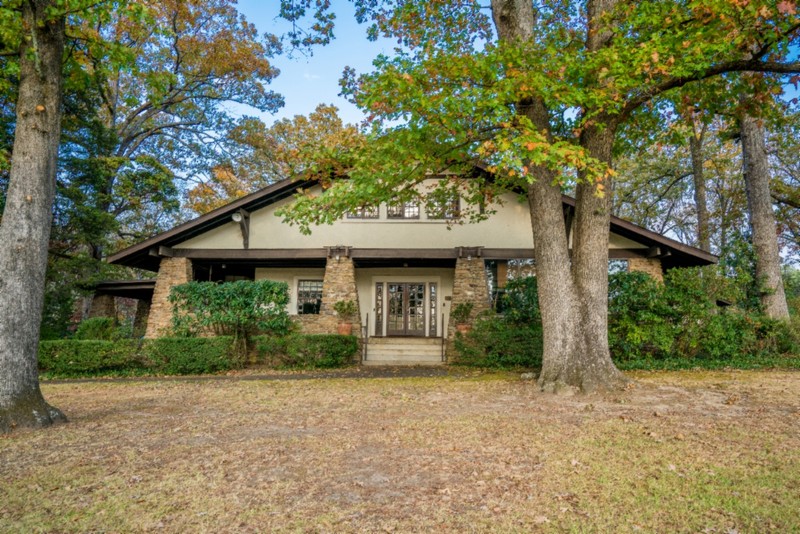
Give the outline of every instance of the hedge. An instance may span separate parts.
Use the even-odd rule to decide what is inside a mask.
[[[295,334],[281,337],[271,336],[259,336],[253,337],[260,360],[277,367],[296,368],[331,368],[340,367],[350,364],[358,352],[359,347],[357,338],[353,336],[347,336],[332,334]]]
[[[161,338],[142,342],[131,340],[105,341],[99,340],[75,340],[41,341],[39,347],[39,370],[52,377],[78,377],[103,375],[158,374],[197,374],[214,373],[240,367],[244,360],[234,349],[233,339],[229,337],[210,338]]]
[[[90,376],[102,374],[119,374],[127,372],[139,372],[145,368],[144,362],[138,355],[138,343],[132,340],[116,341],[88,340],[56,340],[54,341],[42,341],[39,345],[39,367],[41,371],[54,376],[69,377]]]
[[[142,353],[151,366],[166,374],[207,374],[230,370],[242,366],[244,362],[241,354],[234,350],[233,338],[228,336],[202,338],[160,338],[147,341],[142,348]]]

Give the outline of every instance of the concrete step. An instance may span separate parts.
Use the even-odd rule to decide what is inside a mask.
[[[363,365],[374,366],[432,366],[445,365],[440,359],[436,361],[428,360],[413,360],[409,359],[407,360],[404,359],[400,360],[367,360],[363,362]]]
[[[368,339],[367,352],[367,357],[363,364],[370,365],[442,365],[442,338],[408,337],[373,337]]]
[[[423,350],[411,348],[386,348],[368,347],[367,352],[368,356],[383,357],[393,356],[402,357],[410,357],[414,356],[427,357],[432,356],[434,357],[441,356],[441,349],[437,348],[434,350]]]
[[[370,337],[368,341],[369,345],[408,345],[421,346],[432,345],[441,346],[442,342],[442,338],[414,337]]]

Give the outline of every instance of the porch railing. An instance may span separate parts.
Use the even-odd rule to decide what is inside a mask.
[[[361,326],[362,330],[362,362],[367,361],[367,354],[369,339],[369,312],[366,315],[366,324]]]
[[[441,361],[446,363],[446,347],[447,331],[445,327],[444,316],[444,312],[441,317],[442,340],[441,349]]]

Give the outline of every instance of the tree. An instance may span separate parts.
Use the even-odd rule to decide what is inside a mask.
[[[34,0],[22,2],[13,2],[0,9],[0,29],[4,42],[16,42],[19,54],[19,82],[16,106],[16,122],[7,196],[0,231],[0,268],[4,274],[0,281],[0,433],[5,433],[17,426],[46,426],[66,419],[60,411],[46,403],[39,388],[37,362],[37,353],[52,205],[55,192],[55,179],[61,120],[62,60],[64,49],[66,15],[57,2],[50,0]]]
[[[583,4],[513,0],[492,0],[490,20],[477,2],[409,2],[385,4],[358,2],[360,17],[373,20],[372,33],[396,37],[403,47],[394,58],[378,57],[374,73],[357,77],[349,73],[344,82],[348,94],[378,122],[370,154],[359,159],[348,181],[338,182],[317,199],[305,195],[288,214],[308,222],[328,222],[353,206],[371,200],[415,195],[414,186],[429,172],[452,168],[465,172],[464,162],[482,160],[492,172],[474,182],[460,184],[474,201],[499,189],[523,191],[529,203],[534,238],[544,337],[543,367],[539,384],[545,391],[571,387],[586,390],[618,388],[627,382],[610,360],[607,335],[607,264],[610,204],[605,192],[613,184],[612,149],[620,127],[639,109],[659,95],[690,83],[734,71],[796,72],[800,64],[787,62],[788,45],[798,40],[800,22],[794,2],[713,2],[689,3],[650,1],[631,3],[608,0],[589,0]],[[575,185],[576,203],[571,254],[561,203],[562,186]]]
[[[342,177],[350,165],[347,156],[356,147],[363,145],[364,137],[355,126],[343,123],[335,106],[321,104],[308,116],[298,115],[290,119],[283,119],[267,127],[258,119],[245,119],[230,132],[229,136],[237,148],[226,163],[216,166],[209,181],[194,186],[188,193],[188,207],[198,213],[205,213],[234,199],[276,182],[309,172]]]
[[[740,118],[743,170],[753,245],[756,257],[756,279],[760,286],[760,298],[762,309],[767,316],[776,319],[789,320],[789,313],[782,277],[775,220],[772,199],[770,192],[770,172],[765,141],[765,130],[758,118],[751,115],[744,109]]]

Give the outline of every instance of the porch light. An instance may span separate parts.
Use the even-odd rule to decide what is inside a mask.
[[[241,223],[243,220],[243,215],[239,212],[237,211],[232,214],[232,220],[237,223]]]

